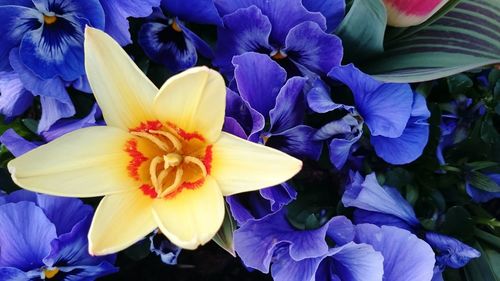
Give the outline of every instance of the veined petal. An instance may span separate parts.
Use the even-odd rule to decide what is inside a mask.
[[[138,188],[137,183],[128,174],[127,168],[130,158],[125,151],[126,141],[133,138],[130,134],[117,128],[107,127],[89,127],[69,133],[45,145],[39,147],[9,162],[8,167],[13,179],[19,186],[33,191],[62,196],[81,197],[89,197],[98,196],[125,191],[134,188]]]
[[[201,134],[209,143],[214,142],[218,138],[223,126],[225,107],[226,90],[223,78],[218,72],[209,69],[205,67],[196,67],[174,76],[165,82],[154,101],[153,106],[153,111],[157,119],[163,122],[170,122],[174,124],[178,127],[188,132]]]
[[[165,199],[156,199],[153,205],[153,214],[155,219],[164,235],[173,243],[180,247],[187,249],[193,249],[210,241],[219,229],[223,221],[225,209],[223,197],[217,183],[212,177],[207,176],[203,185],[195,189],[184,189],[173,197]]]
[[[219,140],[214,144],[213,149],[212,176],[217,180],[224,196],[243,192],[256,190],[275,185],[283,182],[289,179],[299,172],[302,167],[302,162],[280,151],[261,145],[250,142],[226,133],[221,133]]]
[[[85,31],[85,66],[88,79],[97,101],[103,113],[104,118],[109,126],[113,126],[125,129],[133,128],[137,126],[142,122],[154,119],[150,109],[152,106],[154,97],[158,90],[154,84],[149,80],[133,62],[128,55],[110,36],[99,30],[87,27]]]
[[[103,255],[113,253],[124,249],[136,242],[154,230],[156,226],[151,210],[153,203],[153,199],[143,194],[141,190],[138,189],[134,191],[111,195],[104,197],[97,208],[88,234],[89,246],[89,252],[93,255]]]

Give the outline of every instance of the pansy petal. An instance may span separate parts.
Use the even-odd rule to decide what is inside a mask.
[[[74,106],[71,101],[67,102],[51,97],[45,96],[41,96],[40,101],[42,108],[42,115],[39,122],[38,127],[38,132],[41,134],[46,131],[59,120],[63,118],[72,116],[75,114],[75,110]]]
[[[308,91],[306,96],[308,105],[314,112],[321,113],[325,113],[342,107],[342,105],[334,103],[330,96],[328,86],[324,84],[324,82],[318,79],[312,83],[313,88]]]
[[[275,133],[279,133],[301,124],[303,123],[305,108],[303,90],[308,79],[301,77],[291,77],[280,90],[276,98],[275,105],[269,113],[271,126],[270,132]]]
[[[268,42],[272,27],[267,17],[263,15],[261,11],[256,6],[238,10],[233,13],[223,17],[224,27],[219,27],[217,44],[213,64],[218,67],[223,74],[229,77],[233,76],[233,66],[231,63],[233,56],[249,52],[271,52],[271,48]]]
[[[156,87],[133,62],[128,55],[110,36],[99,30],[87,27],[85,34],[85,66],[89,82],[106,121],[107,125],[127,129],[134,128],[144,121],[153,120],[153,115],[151,111],[153,100],[158,91]]]
[[[318,160],[321,154],[323,142],[314,139],[313,137],[317,130],[311,127],[304,125],[300,125],[277,134],[273,134],[267,139],[266,144],[267,146],[272,147],[286,153],[299,158],[304,157],[314,160]]]
[[[166,9],[169,13],[178,17],[183,20],[190,22],[193,22],[201,24],[210,24],[221,25],[222,21],[214,4],[214,0],[170,0],[168,1],[162,1],[162,7]]]
[[[210,241],[219,229],[223,221],[225,210],[223,197],[216,181],[212,177],[207,176],[202,186],[192,189],[184,189],[170,198],[155,200],[153,207],[153,215],[161,231],[171,242],[180,247],[187,249],[194,249]]]
[[[241,138],[246,139],[247,137],[246,133],[242,127],[238,122],[237,120],[232,117],[225,117],[224,125],[222,130],[229,133],[237,136]],[[1,136],[0,138],[0,143],[1,141]]]
[[[191,133],[200,133],[209,143],[213,142],[218,138],[223,126],[226,90],[223,77],[217,72],[205,67],[195,67],[172,77],[162,86],[158,95],[154,100],[153,109],[156,118],[164,122],[170,122],[179,128]]]
[[[45,215],[41,209],[31,202],[20,202],[16,203],[8,203],[0,206],[0,245],[2,245],[0,253],[0,267],[15,267],[24,271],[27,271],[37,267],[43,266],[42,259],[50,252],[50,242],[57,237],[55,227]]]
[[[251,52],[249,52],[242,55],[236,56],[231,60],[235,67],[234,72],[234,78],[237,84],[238,91],[243,99],[248,102],[250,106],[256,110],[264,116],[269,116],[269,112],[275,105],[277,96],[281,88],[285,83],[286,79],[286,71],[279,64],[275,62],[267,55]],[[255,71],[257,69],[260,71]]]
[[[289,58],[296,63],[306,67],[316,73],[327,73],[335,66],[339,66],[343,56],[343,50],[341,40],[335,35],[326,33],[321,29],[319,25],[313,22],[304,22],[292,28],[286,38],[286,45],[285,52],[289,54]],[[309,36],[304,36],[305,33]]]
[[[346,5],[344,0],[328,0],[324,1],[308,0],[302,0],[303,5],[310,11],[315,12],[320,12],[326,19],[327,28],[326,31],[328,33],[332,33],[344,18],[345,9],[345,5]]]
[[[0,72],[0,113],[8,119],[20,115],[26,111],[31,105],[33,101],[33,95],[26,90],[23,85],[17,73],[13,71],[9,72]]]
[[[322,258],[313,258],[305,259],[297,261],[290,257],[289,253],[285,249],[281,249],[276,256],[271,269],[271,273],[274,281],[317,281],[314,277]],[[330,279],[327,280],[331,281]]]
[[[10,67],[8,57],[11,49],[19,45],[26,32],[36,29],[40,26],[39,19],[43,16],[36,10],[31,8],[14,5],[11,0],[10,3],[4,3],[0,8],[0,18],[2,18],[2,23],[0,26],[0,34],[2,34],[2,44],[0,44],[0,70],[7,71]]]
[[[348,86],[353,92],[356,108],[368,126],[373,136],[380,135],[393,138],[401,136],[410,116],[412,110],[413,98],[413,92],[408,84],[383,83],[375,80],[368,75],[363,73],[351,64],[344,66],[334,67],[328,74],[329,77],[340,81]]]
[[[481,253],[475,249],[469,246],[454,238],[444,235],[436,233],[430,232],[425,233],[425,241],[430,244],[439,254],[436,258],[438,264],[442,266],[447,266],[456,269],[460,268],[466,265],[471,259],[480,257]]]
[[[259,190],[260,195],[265,199],[269,200],[271,207],[271,211],[275,212],[279,210],[284,206],[296,199],[297,193],[289,184],[285,183],[272,187],[266,188]]]
[[[105,29],[106,33],[111,35],[120,45],[124,45],[132,43],[129,31],[129,24],[128,17],[146,17],[152,13],[152,7],[158,7],[160,4],[160,0],[141,0],[140,4],[127,0],[106,0],[104,1],[100,1],[105,13]]]
[[[133,191],[109,195],[104,197],[97,208],[88,234],[89,244],[89,251],[91,255],[104,255],[120,251],[135,243],[151,232],[156,228],[156,224],[153,218],[151,211],[154,199],[146,195],[141,190],[137,189]]]
[[[360,243],[364,243],[372,245],[375,250],[381,252],[384,258],[384,280],[394,281],[432,280],[435,257],[434,253],[429,245],[408,231],[390,226],[385,226],[379,227],[369,224],[361,224],[356,226],[356,235],[355,242]]]
[[[212,175],[217,181],[224,195],[228,195],[255,190],[275,185],[284,182],[299,172],[302,167],[302,162],[280,151],[244,140],[226,133],[222,133],[218,141],[214,144],[213,149]]]
[[[34,143],[28,141],[23,138],[19,135],[11,128],[5,131],[0,137],[0,141],[13,155],[17,157],[39,146]]]
[[[125,191],[137,187],[137,182],[128,174],[127,165],[131,159],[125,151],[126,142],[134,137],[128,133],[113,127],[89,127],[69,133],[53,141],[27,153],[9,162],[8,167],[13,179],[18,185],[30,190],[55,195],[81,197],[90,197]],[[142,140],[136,139],[141,146]]]
[[[36,277],[31,275],[33,274],[27,273],[14,267],[0,267],[0,276],[2,276],[2,280],[7,281],[29,280],[30,280],[31,277]]]
[[[351,152],[351,148],[355,142],[357,142],[361,136],[361,134],[356,137],[350,140],[346,139],[338,139],[336,138],[331,141],[328,146],[329,148],[329,158],[331,163],[339,170],[344,166]]]
[[[196,64],[198,58],[195,46],[185,35],[182,31],[180,33],[167,25],[159,22],[147,22],[142,25],[139,31],[138,42],[149,58],[156,62],[164,65],[169,69],[175,72],[181,71],[193,66]]]
[[[75,16],[87,20],[89,25],[93,27],[101,29],[104,28],[104,12],[102,8],[101,4],[99,0],[76,1],[56,0],[47,1],[45,0],[32,0],[33,3],[40,12],[47,13],[52,12],[62,16],[63,17],[68,17]],[[59,18],[52,24],[56,24]],[[61,26],[57,26],[58,28]]]

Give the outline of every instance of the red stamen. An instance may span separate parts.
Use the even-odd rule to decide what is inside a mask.
[[[153,120],[155,121],[151,121],[141,122],[140,125],[134,128],[130,129],[131,132],[146,132],[150,130],[158,130],[162,128],[163,126],[161,122],[157,120]]]
[[[212,150],[212,145],[208,145],[205,149],[205,153],[204,158],[200,161],[202,161],[206,169],[208,176],[211,172],[211,165],[213,157]]]
[[[174,124],[170,122],[167,122],[167,126],[168,126],[176,131],[179,136],[185,140],[188,141],[192,139],[197,139],[203,142],[205,141],[204,137],[200,134],[196,132],[188,132],[178,127]]]
[[[143,184],[140,188],[140,189],[143,193],[143,194],[148,196],[154,199],[155,198],[156,198],[158,194],[157,193],[154,188],[147,184]]]
[[[124,151],[125,150],[132,159],[129,162],[127,169],[131,177],[136,180],[139,180],[139,176],[138,171],[143,162],[144,162],[149,159],[143,155],[137,148],[137,140],[135,139],[131,139],[126,142]]]

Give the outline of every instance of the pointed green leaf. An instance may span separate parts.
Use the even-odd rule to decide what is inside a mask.
[[[468,180],[470,184],[476,188],[489,192],[500,192],[500,186],[495,182],[487,176],[479,172],[475,171],[471,171],[468,176]]]
[[[233,238],[233,234],[236,228],[236,225],[230,213],[229,214],[229,209],[226,204],[226,210],[224,219],[223,223],[221,227],[212,240],[216,243],[222,248],[230,254],[236,258],[236,254],[234,248]]]

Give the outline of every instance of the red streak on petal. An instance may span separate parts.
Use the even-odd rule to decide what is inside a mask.
[[[126,142],[125,149],[124,149],[132,159],[129,162],[127,169],[131,177],[136,180],[139,180],[139,176],[138,171],[143,162],[144,162],[149,159],[143,155],[137,148],[137,140],[135,139],[131,139]]]
[[[212,149],[212,145],[208,145],[205,149],[205,154],[203,159],[201,160],[202,162],[205,166],[207,173],[208,175],[209,173],[210,175],[212,166],[211,167],[213,156]]]
[[[384,0],[385,3],[391,5],[395,8],[402,13],[407,15],[422,16],[426,16],[433,12],[436,7],[446,1],[444,0]]]
[[[180,137],[187,141],[191,140],[192,139],[197,139],[203,142],[205,141],[204,137],[200,134],[196,132],[188,132],[178,127],[174,124],[170,122],[167,122],[167,125],[171,128],[175,130]]]
[[[174,191],[165,196],[164,199],[172,199],[174,198],[185,189],[192,190],[196,189],[203,185],[203,184],[205,180],[204,178],[191,182],[184,182]]]
[[[143,184],[140,188],[140,189],[143,193],[143,194],[148,196],[154,199],[155,198],[156,198],[158,194],[156,192],[154,188],[147,184]]]
[[[161,122],[157,120],[153,120],[155,121],[151,121],[141,122],[139,126],[136,127],[129,130],[129,131],[134,132],[146,132],[150,130],[158,130],[162,128],[163,126]]]

